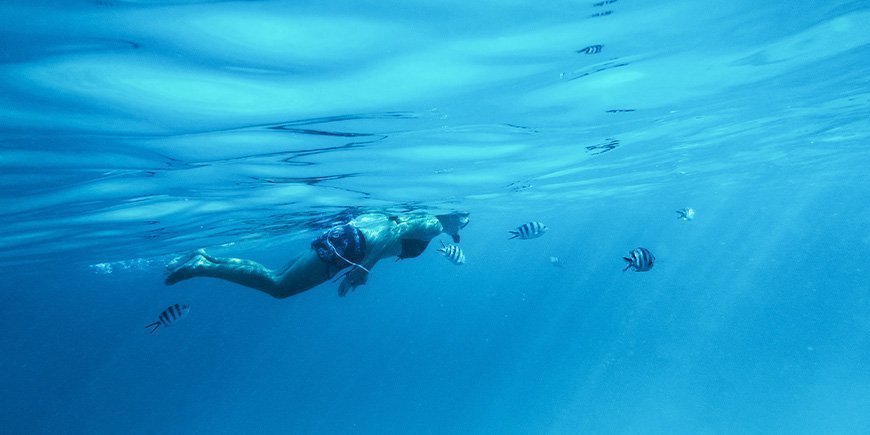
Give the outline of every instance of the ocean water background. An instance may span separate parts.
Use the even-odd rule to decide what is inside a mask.
[[[869,250],[870,1],[647,1],[335,2],[13,1],[0,3],[0,268],[4,276],[0,298],[0,419],[4,433],[862,433],[870,432],[870,288],[866,255]],[[461,242],[469,263],[457,268],[430,249],[417,259],[377,264],[367,284],[341,299],[333,282],[281,301],[221,280],[201,279],[164,287],[163,267],[173,256],[198,248],[281,267],[325,227],[366,209],[472,212]],[[174,302],[191,304],[189,317],[151,336],[141,328]],[[659,261],[648,273],[621,272],[623,255],[639,245],[651,249]],[[552,229],[538,240],[507,240],[507,230],[535,219]],[[690,205],[699,213],[693,222],[677,220],[674,210]]]

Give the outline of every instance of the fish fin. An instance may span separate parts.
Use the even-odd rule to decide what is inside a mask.
[[[517,231],[510,230],[509,233],[512,234],[512,237],[509,237],[509,240],[512,239],[519,237],[519,232]]]
[[[632,267],[632,261],[630,258],[624,257],[622,258],[628,263],[623,270],[623,272],[627,271],[628,270]]]
[[[145,328],[153,328],[149,331],[147,332],[152,333],[154,333],[161,325],[162,324],[158,321],[156,321],[152,323],[145,326]]]

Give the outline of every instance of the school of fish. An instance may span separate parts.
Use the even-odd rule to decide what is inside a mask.
[[[628,252],[628,256],[622,258],[626,263],[623,272],[630,270],[637,272],[646,272],[652,269],[656,260],[654,254],[644,247],[638,247]],[[169,327],[188,315],[190,307],[186,304],[173,304],[162,311],[157,320],[145,326],[149,333],[154,333],[161,327]],[[539,238],[550,230],[546,225],[538,221],[530,221],[508,231],[511,235],[510,239],[526,240]],[[456,244],[446,244],[441,240],[441,247],[436,250],[446,259],[454,265],[463,265],[466,261],[465,252]],[[687,207],[676,211],[679,219],[690,221],[694,219],[695,211]],[[558,257],[550,256],[549,261],[553,266],[561,268],[564,264]]]

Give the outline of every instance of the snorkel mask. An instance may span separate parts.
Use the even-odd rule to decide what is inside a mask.
[[[438,215],[437,217],[441,223],[443,228],[443,232],[451,235],[454,243],[459,243],[460,239],[458,232],[459,230],[464,228],[470,223],[469,212],[455,212],[444,215]]]

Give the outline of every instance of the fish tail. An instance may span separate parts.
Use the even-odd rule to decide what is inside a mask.
[[[623,270],[623,272],[627,271],[628,270],[632,267],[632,261],[630,258],[624,257],[622,258],[628,263]]]
[[[158,321],[153,322],[145,326],[145,328],[153,328],[149,331],[147,332],[152,333],[154,333],[161,325],[162,324]]]
[[[519,237],[519,232],[517,231],[510,230],[509,233],[512,234],[512,237],[509,237],[509,239],[513,239]]]

